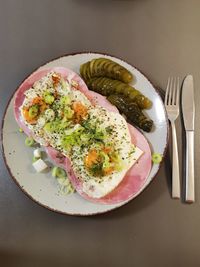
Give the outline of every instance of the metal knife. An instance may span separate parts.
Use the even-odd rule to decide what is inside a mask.
[[[183,115],[184,125],[186,132],[186,171],[185,175],[186,175],[185,179],[186,183],[186,192],[185,201],[191,203],[195,202],[195,193],[194,172],[194,126],[195,110],[194,95],[194,91],[193,76],[188,74],[184,80],[182,90],[182,109]]]

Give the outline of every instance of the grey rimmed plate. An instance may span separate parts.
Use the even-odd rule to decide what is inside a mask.
[[[18,126],[14,118],[13,111],[13,104],[14,100],[12,96],[5,112],[2,129],[2,139],[4,158],[11,175],[15,181],[28,196],[41,205],[51,210],[66,214],[75,215],[91,215],[108,212],[109,211],[122,206],[141,193],[148,185],[155,176],[160,167],[160,164],[153,165],[151,171],[142,188],[127,201],[112,205],[95,204],[83,199],[83,198],[76,193],[71,195],[64,196],[59,193],[59,189],[57,183],[50,173],[35,173],[31,165],[33,152],[32,149],[28,148],[24,145],[24,141],[25,137],[18,130]],[[122,60],[115,57],[97,53],[78,53],[76,54],[63,56],[57,59],[53,60],[39,68],[40,70],[46,68],[60,66],[69,68],[78,73],[80,65],[85,62],[94,58],[103,57],[109,58],[117,62],[125,67],[132,72],[136,79],[134,86],[140,90],[145,95],[151,99],[153,103],[153,107],[145,112],[153,119],[155,126],[151,133],[144,133],[153,151],[164,155],[168,141],[168,122],[164,106],[160,96],[152,84],[139,70]]]

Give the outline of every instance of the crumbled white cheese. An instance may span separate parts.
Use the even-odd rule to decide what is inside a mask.
[[[41,151],[39,149],[35,149],[33,152],[34,157],[37,158],[41,158]]]
[[[32,164],[35,169],[37,172],[41,172],[48,168],[48,165],[41,159],[39,159]]]

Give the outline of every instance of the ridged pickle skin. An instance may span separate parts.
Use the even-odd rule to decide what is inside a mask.
[[[97,76],[96,75],[98,76],[98,73],[102,70],[104,62],[102,62],[102,58],[97,58],[99,59],[95,59],[92,69],[93,76]]]
[[[84,76],[84,74],[85,72],[91,74],[87,76],[94,77],[102,77],[104,76],[109,78],[116,79],[125,83],[130,83],[133,79],[133,75],[125,68],[119,64],[109,59],[105,58],[98,58],[87,62],[84,64],[82,65],[86,65],[83,67],[81,64],[80,71],[81,75],[84,79],[85,78],[89,79],[89,77],[83,76],[82,76],[82,72]],[[81,70],[85,68],[89,68],[89,70],[88,71],[84,70],[84,71]]]
[[[107,97],[108,100],[119,109],[119,111],[125,115],[126,115],[127,119],[141,129],[147,132],[150,132],[152,128],[153,124],[153,121],[145,116],[141,109],[140,109],[136,103],[131,101],[125,97],[121,95],[111,95]]]
[[[86,67],[86,74],[87,80],[90,80],[91,78],[91,74],[89,66],[89,64],[87,64]]]
[[[86,82],[90,90],[92,90],[104,95],[104,96],[108,96],[114,93],[116,94],[123,95],[132,101],[136,102],[138,106],[142,109],[146,109],[150,108],[152,104],[150,100],[148,98],[141,94],[141,92],[134,88],[129,85],[126,84],[119,81],[103,77],[92,78],[90,82]]]
[[[85,81],[89,80],[91,77],[91,75],[88,75],[88,70],[89,62],[87,62],[85,63],[80,66],[80,73],[82,77]]]

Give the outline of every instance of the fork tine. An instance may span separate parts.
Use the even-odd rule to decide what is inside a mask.
[[[170,76],[168,79],[166,91],[165,96],[165,105],[167,105],[169,96],[169,92],[170,80]]]
[[[178,82],[176,77],[175,76],[174,81],[172,87],[173,88],[172,91],[173,91],[172,94],[172,105],[176,105],[176,101],[175,96],[177,96],[177,88],[178,90],[177,85]]]
[[[172,103],[172,95],[173,85],[174,79],[175,78],[171,77],[171,81],[169,87],[169,92],[168,105],[171,105]]]
[[[179,103],[180,93],[180,81],[178,76],[177,81],[177,86],[176,99],[176,105],[180,104]]]

